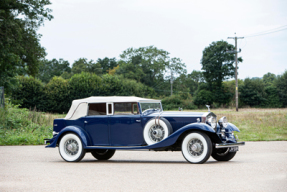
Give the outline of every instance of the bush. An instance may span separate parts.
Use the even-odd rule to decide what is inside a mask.
[[[45,111],[60,113],[67,113],[70,107],[72,100],[71,102],[70,91],[70,87],[69,82],[61,77],[53,77],[50,81],[45,87],[45,97],[43,102],[45,105]]]
[[[32,77],[17,76],[16,79],[18,86],[12,89],[12,92],[11,92],[13,100],[13,103],[19,104],[24,108],[36,108],[41,110],[45,109],[45,107],[42,101],[44,96],[44,87],[41,81]]]
[[[279,95],[277,90],[276,87],[272,86],[269,86],[265,88],[266,97],[266,101],[264,105],[264,107],[270,107],[274,108],[274,107],[278,108],[282,107],[282,103],[280,101]]]
[[[192,98],[185,99],[187,100],[182,99],[182,95],[174,94],[174,95],[167,97],[166,97],[162,99],[162,103],[164,110],[170,110],[174,109],[178,110],[179,107],[185,109],[195,109],[197,108],[193,103],[191,99]]]
[[[68,80],[66,80],[61,77],[54,77],[49,83],[45,85],[39,80],[32,77],[25,77],[21,76],[17,77],[18,86],[14,89],[12,95],[14,103],[19,104],[24,108],[36,108],[42,111],[61,113],[67,113],[70,107],[72,100],[84,98],[92,96],[127,96],[132,95],[142,97],[151,97],[155,96],[155,91],[151,88],[134,80],[126,79],[119,76],[114,76],[107,74],[100,77],[95,74],[84,72],[80,74],[75,74]]]
[[[213,103],[214,99],[213,93],[211,91],[205,90],[199,90],[201,91],[197,92],[194,100],[194,104],[198,106],[198,107],[203,106],[209,104],[207,105],[211,105]]]
[[[36,145],[43,144],[43,138],[52,138],[52,133],[53,119],[61,117],[61,116],[40,112],[34,111],[36,110],[31,111],[27,109],[19,109],[18,105],[14,105],[6,98],[5,105],[5,109],[0,108],[0,145],[32,145],[30,144]]]
[[[277,89],[279,98],[280,100],[281,105],[282,103],[282,107],[287,107],[287,70],[285,70],[285,72],[281,75],[279,75],[277,79],[275,81],[275,83],[274,83]]]
[[[246,78],[244,81],[244,85],[239,87],[239,89],[240,95],[239,93],[240,100],[242,103],[243,104],[251,106],[251,107],[256,106],[263,106],[266,101],[266,100],[264,97],[265,92],[264,91],[264,84],[262,80],[260,79],[254,79]]]
[[[80,73],[82,74],[77,74],[73,75],[69,81],[70,97],[70,101],[74,100],[75,99],[79,99],[88,97],[92,96],[96,96],[101,95],[102,91],[102,81],[101,77],[100,77],[95,74],[84,72]]]

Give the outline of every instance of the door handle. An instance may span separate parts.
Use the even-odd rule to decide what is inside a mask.
[[[136,120],[136,122],[141,122],[141,120]]]
[[[85,121],[84,121],[85,124],[89,122]]]

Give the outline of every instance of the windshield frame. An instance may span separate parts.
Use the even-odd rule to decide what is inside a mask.
[[[148,101],[144,102],[139,102],[139,106],[140,114],[145,115],[157,112],[161,112],[163,111],[162,104],[162,103],[158,101],[153,101],[155,102],[151,101]],[[154,111],[151,107],[151,109],[147,109],[143,110],[142,105],[142,104],[146,104],[148,103],[152,103],[150,104],[154,103],[158,103],[160,105],[160,109],[159,110],[155,110],[154,108]]]

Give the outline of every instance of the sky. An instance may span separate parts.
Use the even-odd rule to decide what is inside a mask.
[[[237,55],[243,57],[243,62],[239,64],[238,78],[243,79],[249,77],[260,77],[269,72],[280,75],[287,69],[286,57],[287,53],[287,0],[243,0],[239,1],[229,0],[80,0],[51,0],[52,5],[48,6],[53,12],[54,19],[46,22],[38,31],[42,36],[41,45],[46,48],[47,59],[62,58],[69,61],[71,65],[76,60],[83,57],[94,60],[106,57],[119,59],[119,55],[126,49],[131,47],[138,48],[152,45],[169,52],[171,57],[179,57],[186,65],[188,74],[194,70],[201,70],[201,63],[202,51],[214,41],[224,40],[234,45],[234,40],[226,38],[236,36],[245,38],[238,40],[238,46],[242,51]],[[247,37],[253,34],[259,34],[263,32],[272,32],[277,30],[278,32],[259,36]]]

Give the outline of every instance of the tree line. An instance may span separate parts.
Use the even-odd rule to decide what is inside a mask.
[[[202,53],[201,63],[202,67],[201,71],[194,71],[187,73],[185,63],[179,58],[170,56],[168,51],[152,46],[125,49],[120,55],[119,59],[106,57],[95,60],[84,58],[80,58],[72,63],[64,59],[55,59],[49,60],[45,58],[46,54],[45,49],[40,44],[40,34],[37,34],[37,29],[43,24],[44,20],[52,20],[51,10],[44,7],[51,4],[49,0],[41,1],[32,0],[28,2],[13,0],[0,1],[0,85],[4,86],[8,95],[14,103],[26,108],[37,108],[43,111],[62,113],[68,110],[72,100],[90,96],[131,95],[162,99],[165,109],[174,109],[180,107],[186,109],[194,109],[209,104],[213,107],[230,107],[234,106],[235,81],[230,79],[234,78],[235,69],[234,62],[234,55],[225,51],[234,49],[234,46],[224,41],[216,41],[207,46]],[[239,81],[239,106],[264,107],[287,107],[287,71],[282,71],[283,75],[277,75],[270,73],[265,74],[262,78],[247,78]],[[170,86],[173,82],[173,93],[170,97]],[[244,62],[240,56],[237,61]]]

